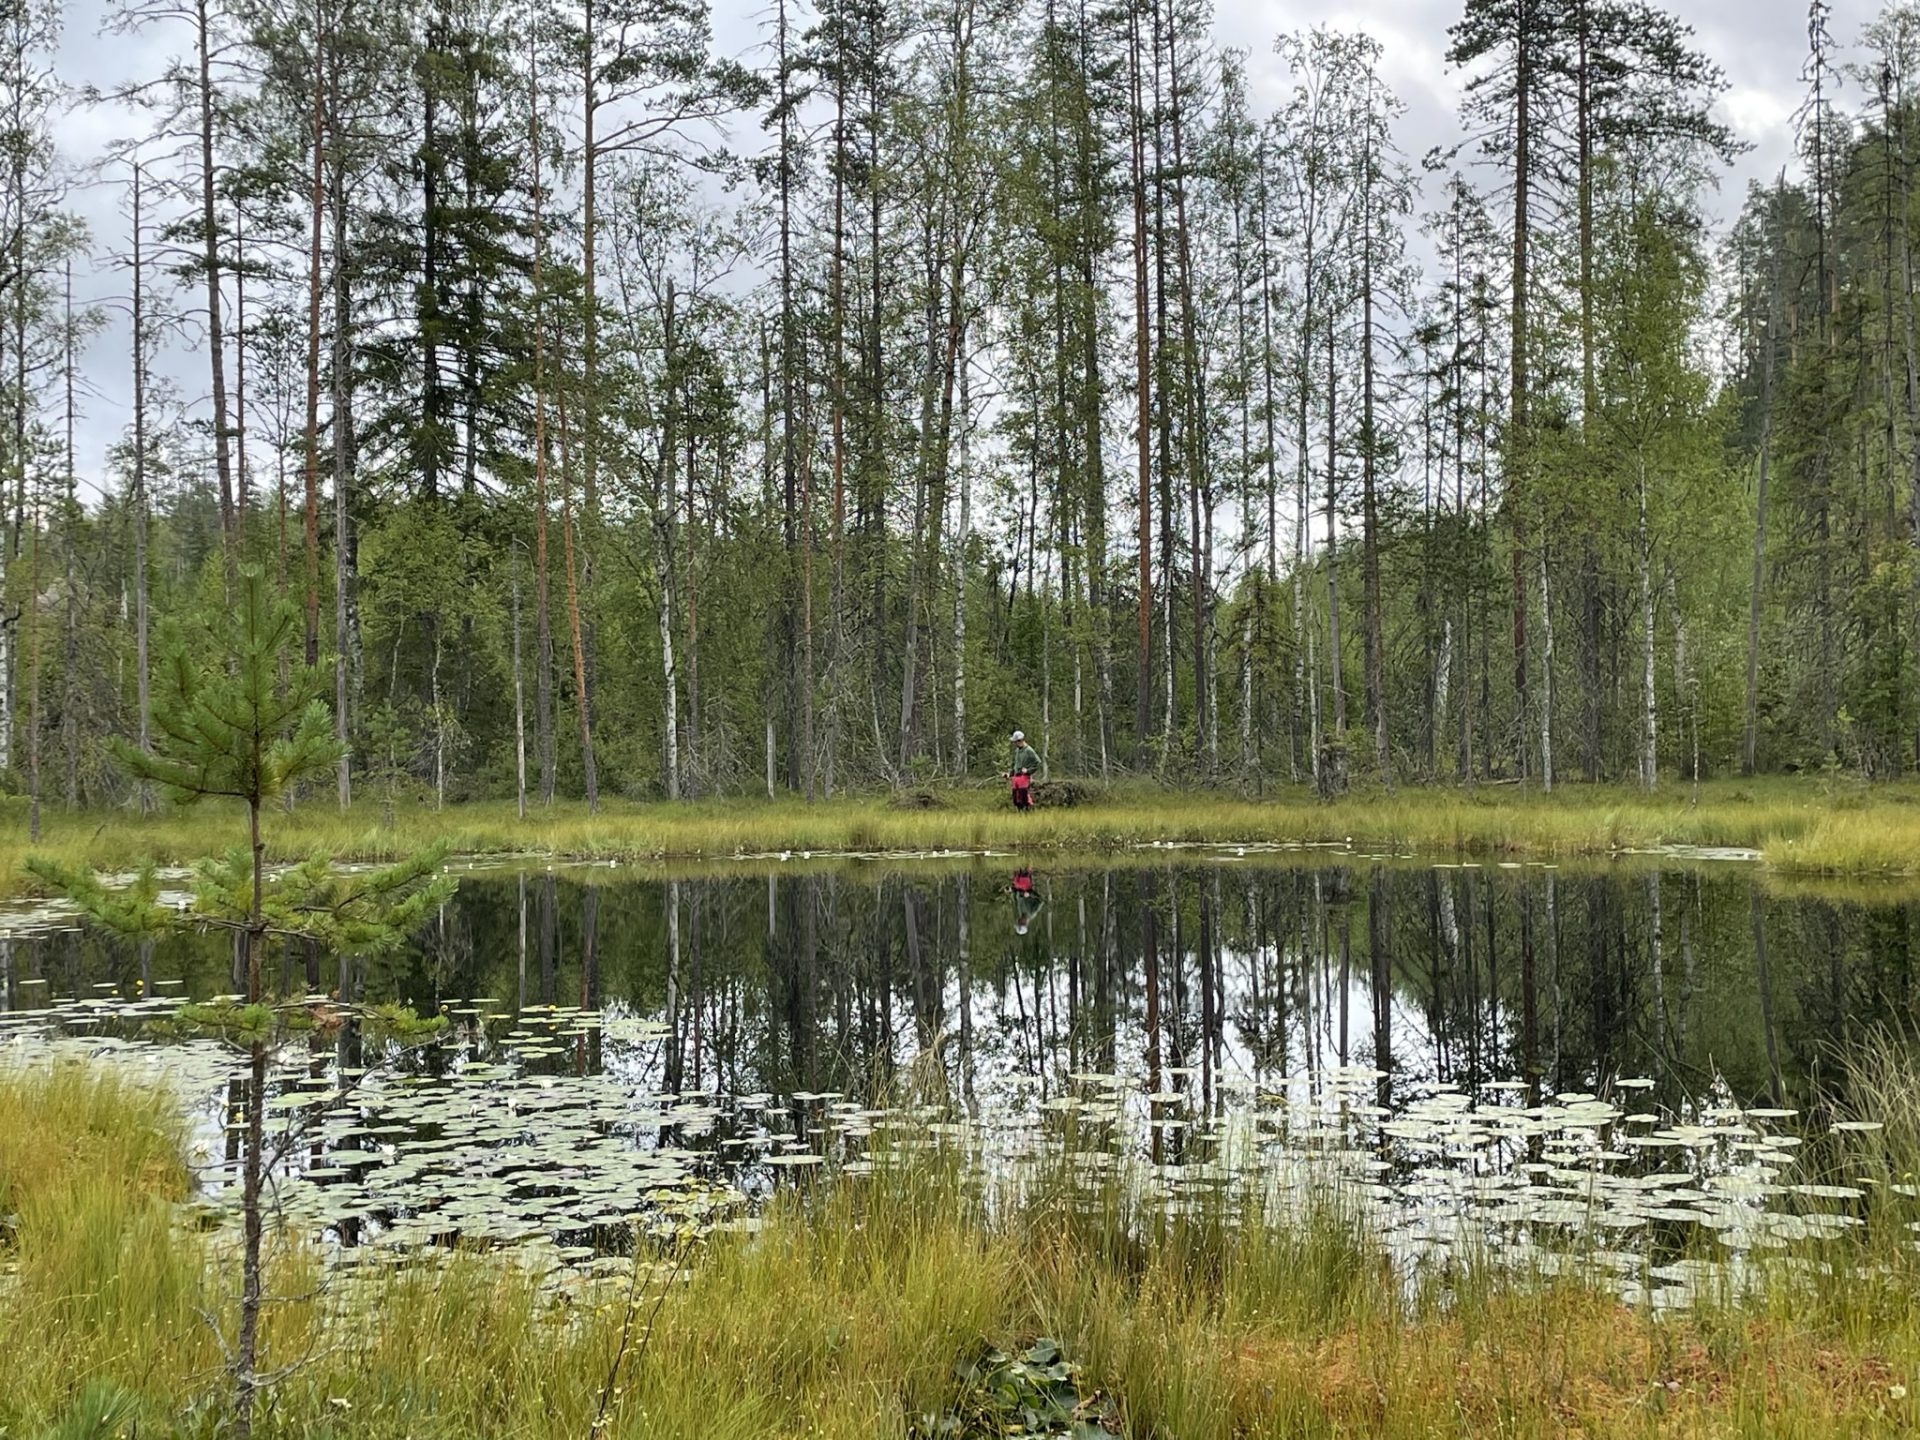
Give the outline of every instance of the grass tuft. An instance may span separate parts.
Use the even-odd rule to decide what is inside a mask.
[[[637,1440],[904,1436],[913,1416],[944,1413],[961,1397],[954,1364],[987,1343],[1006,1349],[1050,1335],[1131,1436],[1191,1440],[1257,1437],[1850,1436],[1909,1432],[1915,1415],[1901,1387],[1920,1378],[1920,1322],[1887,1283],[1866,1300],[1847,1269],[1773,1295],[1658,1320],[1572,1281],[1541,1281],[1474,1264],[1409,1286],[1334,1193],[1297,1212],[1246,1189],[1174,1215],[1141,1203],[1126,1177],[1075,1188],[1063,1164],[986,1187],[952,1157],[880,1165],[872,1176],[786,1191],[756,1234],[713,1237],[666,1296],[625,1368],[607,1434]],[[49,1072],[0,1071],[0,1193],[17,1212],[0,1315],[0,1435],[114,1435],[205,1434],[217,1417],[218,1355],[199,1310],[222,1308],[227,1262],[172,1217],[184,1187],[169,1099],[69,1067]],[[500,1257],[466,1253],[322,1283],[298,1249],[280,1255],[268,1364],[285,1367],[261,1435],[364,1440],[585,1436],[620,1332],[621,1305],[555,1298]]]

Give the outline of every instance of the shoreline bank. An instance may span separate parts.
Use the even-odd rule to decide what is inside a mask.
[[[1677,858],[1740,858],[1753,851],[1769,876],[1920,879],[1920,783],[1848,788],[1811,780],[1715,781],[1652,795],[1625,787],[1562,786],[1551,794],[1516,789],[1413,787],[1353,794],[1328,803],[1299,788],[1262,797],[1121,783],[1063,807],[1016,814],[995,789],[922,789],[895,795],[862,794],[808,805],[799,800],[729,799],[690,803],[610,800],[593,816],[581,802],[561,802],[518,817],[512,802],[472,801],[445,808],[402,803],[388,825],[380,800],[363,800],[343,814],[317,799],[276,820],[269,832],[270,860],[297,860],[321,849],[344,861],[382,861],[435,842],[466,858],[523,857],[546,862],[741,861],[795,856],[887,857],[988,849],[1018,854],[1117,854],[1153,845],[1229,844],[1422,857],[1552,861],[1673,855]],[[32,893],[23,861],[35,852],[108,872],[129,870],[145,859],[173,866],[226,847],[235,819],[214,804],[145,816],[123,811],[43,811],[42,839],[29,844],[24,804],[15,797],[0,804],[0,893]]]

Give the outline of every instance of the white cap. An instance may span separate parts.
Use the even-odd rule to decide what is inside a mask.
[[[1011,740],[1014,742],[1022,742],[1025,738],[1023,731],[1017,729],[1012,733]]]

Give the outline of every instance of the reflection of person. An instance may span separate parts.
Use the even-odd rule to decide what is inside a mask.
[[[1031,783],[1033,775],[1039,771],[1041,764],[1039,756],[1027,743],[1023,731],[1016,729],[1011,735],[1012,755],[1009,775],[1013,803],[1016,809],[1032,809]]]
[[[1014,899],[1015,929],[1017,935],[1026,935],[1032,919],[1045,903],[1036,890],[1034,877],[1029,869],[1022,867],[1014,872],[1011,885]]]

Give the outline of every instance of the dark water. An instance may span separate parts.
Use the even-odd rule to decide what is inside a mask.
[[[1649,1077],[1659,1100],[1715,1094],[1740,1105],[1808,1105],[1832,1078],[1834,1045],[1862,1026],[1915,1019],[1917,906],[1769,898],[1741,864],[1662,871],[1345,864],[1308,868],[1195,849],[1154,864],[1035,866],[1028,895],[1010,860],[820,865],[670,881],[619,868],[476,872],[405,953],[377,961],[321,954],[294,944],[272,954],[279,990],[406,1001],[426,1011],[488,997],[501,1034],[521,1015],[554,1005],[658,1022],[620,1061],[625,1078],[670,1092],[882,1094],[929,1049],[972,1105],[1025,1104],[1065,1092],[1078,1071],[1126,1072],[1159,1091],[1168,1076],[1199,1103],[1341,1066],[1377,1069],[1378,1104],[1393,1106],[1436,1083],[1472,1088],[1502,1081],[1538,1094],[1600,1090],[1617,1077]],[[0,938],[0,1005],[16,1012],[74,998],[230,992],[231,946],[223,936],[176,936],[149,952],[71,926]],[[552,1074],[600,1073],[608,1063],[597,1033],[527,1056],[528,1068]]]

